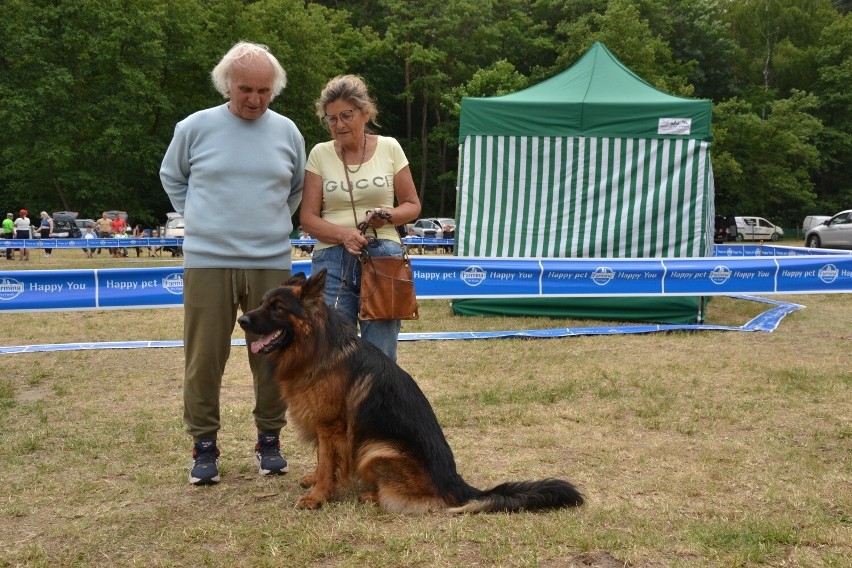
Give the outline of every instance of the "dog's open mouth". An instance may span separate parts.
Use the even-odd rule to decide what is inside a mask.
[[[266,354],[274,350],[281,345],[284,339],[284,330],[277,330],[274,332],[266,335],[251,343],[251,351],[254,353]]]

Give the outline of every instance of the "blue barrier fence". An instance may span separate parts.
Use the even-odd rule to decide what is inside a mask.
[[[152,237],[150,238],[113,238],[73,239],[0,239],[0,250],[7,248],[48,249],[73,249],[96,248],[124,248],[156,246],[163,247],[182,247],[184,238],[172,238]]]
[[[65,238],[59,239],[0,239],[0,249],[11,248],[44,249],[104,248],[145,247],[153,246],[168,247],[183,247],[183,237],[172,238],[156,237],[134,238],[119,238],[70,239]],[[407,237],[402,240],[406,245],[419,247],[424,246],[450,246],[454,245],[454,239],[445,239],[414,237]],[[291,239],[291,246],[313,246],[318,242],[314,239]]]
[[[482,258],[441,256],[413,256],[412,264],[418,299],[459,298],[605,297],[656,296],[714,296],[852,292],[852,254],[826,250],[768,246],[732,246],[717,246],[717,256],[704,258],[625,259]],[[0,271],[0,312],[177,307],[183,303],[183,267],[157,267],[153,268],[62,270]],[[293,261],[293,272],[310,273],[310,261]]]
[[[520,338],[531,339],[545,339],[597,335],[610,335],[664,333],[677,330],[708,331],[771,332],[775,330],[785,316],[804,307],[800,305],[763,298],[742,296],[741,299],[766,303],[772,307],[741,326],[731,326],[700,324],[664,324],[610,325],[604,326],[498,331],[466,332],[436,332],[400,333],[398,341],[461,340]],[[181,340],[146,340],[141,341],[124,341],[0,346],[0,355],[9,354],[88,350],[119,349],[182,348],[184,344]],[[245,339],[231,339],[231,346],[246,346]]]

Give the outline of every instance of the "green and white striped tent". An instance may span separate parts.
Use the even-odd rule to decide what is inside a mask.
[[[631,72],[600,43],[595,43],[570,69],[525,90],[504,96],[462,99],[460,127],[460,164],[457,211],[456,251],[461,256],[508,257],[687,257],[712,255],[714,220],[712,169],[709,156],[711,101],[676,97],[661,92]],[[674,322],[698,320],[698,298],[602,299],[548,299],[457,300],[452,303],[455,313],[488,314],[532,314]]]

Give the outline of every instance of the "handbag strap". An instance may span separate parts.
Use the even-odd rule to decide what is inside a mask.
[[[343,163],[350,201],[356,228],[357,228],[361,231],[362,235],[366,235],[367,225],[366,221],[359,222],[354,203],[353,192],[353,187],[349,177],[349,171],[346,163],[345,150],[341,143],[341,159]],[[378,237],[377,232],[373,229],[375,236]],[[366,136],[364,142],[366,149]]]
[[[353,216],[356,226],[364,236],[367,229],[367,221],[359,222],[356,209],[354,204],[353,191],[353,187],[349,177],[349,170],[346,163],[345,150],[341,143],[341,160],[343,163],[344,170]],[[345,282],[345,275],[351,265],[351,258],[341,280],[341,283],[335,299],[334,307],[336,308]],[[360,258],[363,265],[366,264],[372,258],[363,250]],[[403,258],[409,261],[406,247],[402,246]],[[377,231],[373,228],[374,235],[378,238]],[[401,238],[399,243],[403,244]],[[375,266],[371,268],[375,271]],[[365,146],[366,144],[366,136],[365,138]]]
[[[354,203],[353,192],[353,187],[349,177],[349,170],[346,163],[345,150],[341,143],[341,159],[343,163],[346,181],[349,192],[350,203],[352,210],[356,228],[357,228],[361,231],[362,235],[365,235],[368,227],[366,220],[359,223]],[[375,228],[372,228],[375,238],[378,238],[378,234]],[[380,217],[389,222],[390,218],[389,215]],[[398,232],[397,233],[401,246],[404,244]],[[366,135],[364,141],[366,149]]]
[[[343,163],[350,201],[356,226],[363,234],[366,227],[365,223],[359,224],[354,204],[354,200],[352,195],[353,187],[349,178],[349,173],[345,158],[345,150],[341,143],[341,159]],[[353,266],[353,259],[350,257],[344,270],[341,278],[341,282],[335,298],[334,307],[336,309],[342,292],[346,282],[346,275],[351,267]]]
[[[345,159],[345,150],[341,143],[341,159],[343,163],[350,201],[351,206],[356,227],[360,228],[354,203],[354,199],[352,195],[353,187],[349,178],[349,173],[347,165]],[[364,232],[362,229],[362,234]]]

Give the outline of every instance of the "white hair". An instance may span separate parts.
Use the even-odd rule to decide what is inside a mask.
[[[213,83],[216,89],[227,99],[230,91],[232,70],[235,64],[246,67],[251,65],[257,57],[266,57],[273,68],[274,74],[272,88],[272,98],[278,95],[286,86],[287,80],[285,71],[266,45],[248,42],[239,42],[232,47],[223,57],[221,61],[215,66],[211,74]]]

